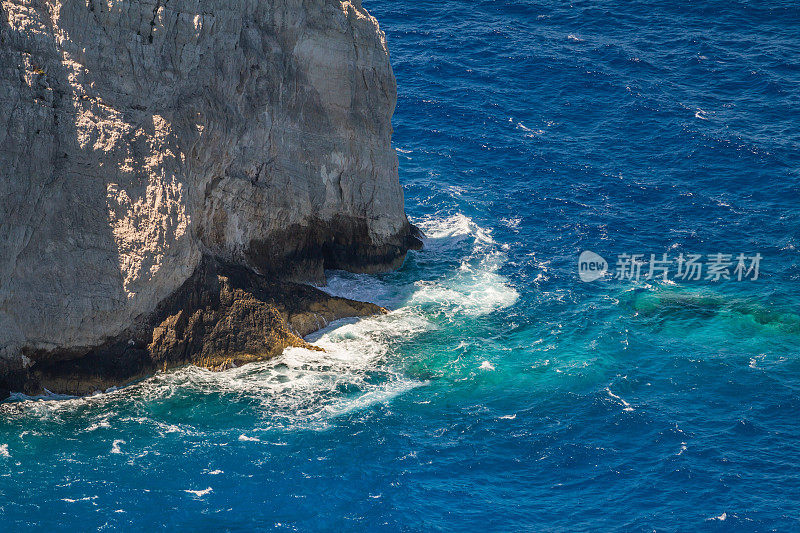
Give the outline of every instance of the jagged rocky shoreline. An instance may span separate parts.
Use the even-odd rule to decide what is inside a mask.
[[[291,346],[317,349],[304,341],[303,337],[340,318],[368,316],[387,312],[375,304],[334,297],[309,285],[273,280],[240,266],[223,264],[213,259],[204,259],[193,275],[151,314],[125,331],[97,347],[48,350],[23,350],[23,354],[30,362],[25,368],[5,375],[5,392],[16,391],[35,395],[44,390],[65,394],[84,395],[143,378],[157,371],[193,364],[216,370],[221,370],[272,357]]]
[[[137,379],[161,369],[193,363],[216,369],[274,356],[287,346],[305,345],[301,337],[333,319],[382,312],[378,306],[334,297],[300,282],[323,282],[326,267],[371,273],[400,266],[408,249],[420,247],[417,232],[405,216],[390,128],[397,93],[384,34],[358,1],[172,0],[77,1],[3,0],[0,4],[0,108],[8,110],[0,141],[0,397],[11,391],[84,394]]]

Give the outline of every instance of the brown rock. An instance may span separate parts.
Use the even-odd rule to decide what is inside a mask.
[[[149,317],[124,334],[100,347],[86,350],[25,352],[32,363],[25,371],[12,373],[0,382],[0,389],[21,391],[35,395],[46,389],[54,393],[84,395],[141,379],[158,371],[192,364],[216,370],[221,370],[274,357],[290,346],[322,350],[305,342],[302,337],[340,318],[379,314],[387,311],[374,304],[334,297],[314,287],[290,282],[275,282],[239,266],[224,265],[212,259],[204,259],[193,276],[187,281]]]

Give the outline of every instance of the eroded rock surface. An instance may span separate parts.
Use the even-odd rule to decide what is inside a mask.
[[[301,338],[339,318],[368,316],[387,312],[374,304],[330,296],[319,289],[303,284],[271,280],[246,268],[205,258],[187,281],[148,316],[134,324],[121,334],[90,350],[57,350],[53,351],[25,349],[23,353],[31,362],[26,368],[6,374],[4,389],[34,394],[47,390],[64,394],[84,395],[143,378],[157,371],[191,364],[221,370],[279,355],[288,346],[316,349]]]
[[[400,265],[407,249],[419,245],[404,213],[395,152],[389,144],[396,89],[383,33],[357,0],[1,0],[0,5],[0,377],[41,375],[47,364],[101,358],[109,376],[131,356],[131,350],[102,351],[143,323],[155,327],[142,368],[177,358],[181,349],[212,358],[212,365],[246,353],[271,353],[288,342],[278,326],[263,326],[262,338],[274,333],[280,339],[260,344],[249,334],[246,343],[219,349],[223,333],[184,337],[154,321],[162,306],[203,273],[201,264],[219,261],[263,275],[267,281],[323,281],[323,267],[375,272]],[[228,307],[214,327],[231,330],[251,319],[279,325],[280,298],[271,296],[275,313],[248,314],[248,299]],[[139,332],[134,344],[138,348],[150,333]],[[199,337],[211,347],[197,347]]]

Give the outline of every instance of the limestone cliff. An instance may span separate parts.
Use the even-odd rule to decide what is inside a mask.
[[[127,349],[111,349],[127,337],[146,362],[139,371],[128,370],[124,380],[166,363],[239,360],[300,341],[280,328],[295,329],[277,293],[297,294],[289,281],[323,281],[323,268],[375,271],[399,266],[408,248],[419,244],[404,212],[395,151],[389,146],[396,89],[383,32],[356,0],[1,0],[0,11],[0,389],[22,384],[37,388],[54,364],[125,366]],[[263,278],[250,279],[242,294],[276,310],[275,321],[261,321],[242,343],[222,343],[210,332],[225,313],[225,280],[239,267]],[[168,308],[191,315],[203,307],[205,329],[167,354],[157,337],[184,334],[157,329],[189,319],[164,312]],[[326,318],[369,312],[366,308],[348,309],[316,292],[302,301],[330,310]],[[84,385],[61,386],[64,392],[86,392]],[[199,295],[185,287],[212,287]],[[228,334],[235,337],[237,328],[228,323]],[[272,316],[262,308],[255,316]]]

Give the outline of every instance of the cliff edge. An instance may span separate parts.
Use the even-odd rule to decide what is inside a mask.
[[[0,229],[0,395],[10,389],[81,394],[139,377],[158,368],[190,363],[218,367],[273,355],[330,319],[380,312],[378,307],[333,297],[294,282],[324,282],[324,268],[374,272],[400,266],[407,250],[421,244],[406,217],[391,138],[396,89],[383,32],[356,0],[1,0],[0,5]]]

